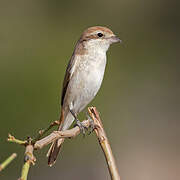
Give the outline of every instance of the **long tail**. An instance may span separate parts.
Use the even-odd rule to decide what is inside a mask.
[[[64,138],[60,138],[62,139],[59,139],[52,143],[52,144],[47,154],[48,160],[48,165],[51,166],[54,164],[55,164],[57,157],[63,142],[64,142]],[[69,111],[66,117],[64,117],[64,115],[63,111],[61,111],[61,115],[60,120],[61,123],[58,129],[59,130],[65,130],[69,128],[74,120],[74,118],[70,112]]]

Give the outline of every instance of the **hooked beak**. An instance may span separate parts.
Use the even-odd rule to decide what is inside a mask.
[[[110,41],[111,43],[115,43],[119,42],[122,43],[122,40],[116,36],[112,36],[111,38],[110,36]]]

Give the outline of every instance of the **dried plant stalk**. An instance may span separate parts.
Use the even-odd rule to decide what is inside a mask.
[[[110,145],[110,144],[106,135],[105,131],[103,127],[103,125],[98,112],[95,107],[90,107],[92,108],[88,108],[88,111],[90,115],[93,120],[96,127],[95,128],[95,132],[98,138],[99,142],[100,145],[102,149],[105,156],[109,171],[110,175],[112,180],[120,180],[120,176],[118,172],[117,166],[115,162],[114,155],[113,157],[112,151]]]

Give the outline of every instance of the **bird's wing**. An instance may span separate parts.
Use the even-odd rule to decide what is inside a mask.
[[[75,55],[74,52],[68,64],[65,75],[63,83],[63,85],[61,97],[61,105],[63,105],[64,100],[68,85],[72,76],[74,72],[75,62]]]
[[[68,86],[68,85],[73,74],[76,68],[76,66],[78,62],[77,62],[79,58],[78,57],[77,59],[78,55],[83,55],[86,51],[86,50],[82,41],[81,42],[81,38],[80,38],[76,45],[75,49],[71,58],[67,67],[63,83],[63,87],[61,97],[61,105],[63,105],[64,100],[65,96]]]

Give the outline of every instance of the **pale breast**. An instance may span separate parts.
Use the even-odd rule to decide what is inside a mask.
[[[106,65],[106,55],[100,56],[97,55],[96,57],[92,56],[84,56],[84,59],[81,59],[77,65],[77,68],[73,75],[68,88],[69,88],[70,92],[68,99],[69,103],[73,101],[74,107],[78,113],[80,111],[86,106],[87,106],[97,93],[101,85],[103,79],[105,67]]]
[[[84,86],[85,88],[89,89],[90,92],[91,90],[91,94],[93,93],[95,95],[99,89],[101,85],[103,79],[106,63],[106,55],[105,53],[99,54],[95,53],[97,54],[89,56],[86,57],[81,65],[82,69],[81,67],[80,73],[82,76],[82,81],[85,81]]]

